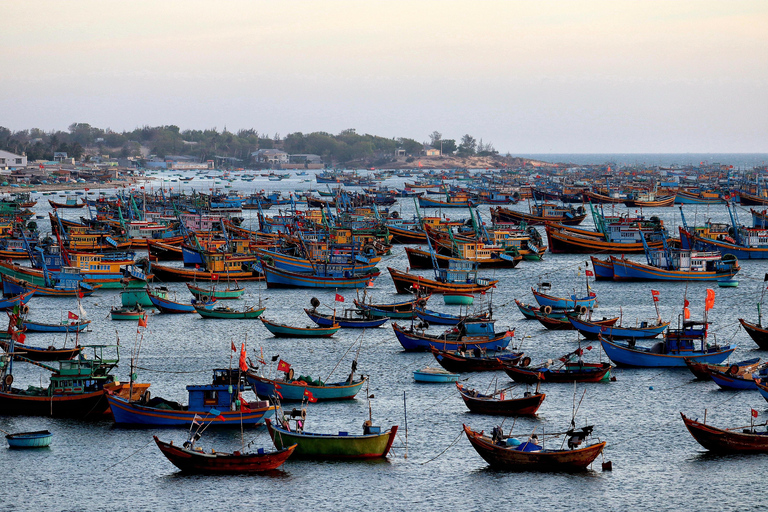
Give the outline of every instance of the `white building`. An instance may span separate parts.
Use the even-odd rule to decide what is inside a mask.
[[[27,164],[27,157],[19,155],[6,151],[0,150],[0,168],[19,167],[25,167]]]

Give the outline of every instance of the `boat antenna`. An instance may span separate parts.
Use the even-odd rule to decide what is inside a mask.
[[[403,394],[404,415],[405,431],[405,453],[404,458],[407,459],[408,455],[408,434],[407,413],[406,392],[404,389]]]

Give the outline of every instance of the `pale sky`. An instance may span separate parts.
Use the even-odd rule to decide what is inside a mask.
[[[2,0],[0,10],[0,125],[15,130],[36,127],[46,130],[65,129],[75,121],[120,131],[144,125],[177,125],[184,129],[254,129],[268,134],[321,131],[336,133],[348,128],[385,137],[409,137],[423,142],[434,129],[453,139],[468,133],[504,152],[768,152],[768,1],[622,1],[511,1],[367,1],[210,1]]]

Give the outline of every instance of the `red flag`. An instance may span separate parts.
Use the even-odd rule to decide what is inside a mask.
[[[758,416],[758,411],[753,409],[751,409],[751,413],[752,417],[757,418]]]
[[[237,350],[236,346],[232,340],[231,343],[231,350],[234,352],[238,351]]]
[[[218,281],[219,279],[219,278],[218,274],[213,273],[212,275],[211,273],[211,280],[214,281]]]
[[[651,292],[653,296],[659,296],[660,294],[661,293],[657,290],[653,290],[652,288]]]
[[[586,270],[585,273],[587,277],[591,277],[595,275],[594,274],[592,270]]]
[[[200,265],[199,264],[195,264],[195,269],[198,270],[200,269]]]
[[[419,290],[419,288],[420,288],[418,284],[413,284],[412,288],[415,290]]]
[[[686,306],[684,309],[684,319],[690,319],[690,312],[688,308]]]
[[[505,335],[510,337],[514,336],[514,330],[507,330],[505,334]]]
[[[706,291],[705,307],[705,311],[707,311],[713,308],[714,307],[715,299],[715,293],[713,289],[708,288]]]
[[[279,391],[276,391],[276,393],[282,400],[283,396]]]
[[[246,352],[245,347],[243,342],[241,345],[241,349],[239,361],[239,367],[242,372],[247,372],[248,368],[246,361]]]
[[[304,390],[304,396],[307,397],[308,401],[312,403],[316,403],[318,401],[317,400],[310,391],[306,388]]]
[[[289,372],[291,365],[281,359],[278,364],[277,369],[277,371],[284,372]]]
[[[20,333],[16,341],[19,343],[23,344],[25,342],[26,336],[24,333]]]
[[[83,298],[84,296],[84,292],[82,290],[78,290],[78,296],[79,298]]]
[[[68,319],[73,320],[77,320],[79,319],[78,315],[75,314],[70,311],[69,313],[68,311]]]
[[[340,302],[344,302],[345,300],[343,296],[337,293],[335,295],[335,301]]]
[[[589,351],[592,350],[593,347],[590,345],[591,346],[587,346],[586,349],[587,350]]]
[[[224,416],[220,414],[221,415],[219,415],[214,419],[218,419],[222,421],[223,422],[225,421],[225,417]]]
[[[687,308],[691,305],[690,304],[688,300],[686,299],[684,299],[684,307]]]
[[[139,318],[138,322],[138,326],[141,327],[147,327],[147,314],[145,313]]]

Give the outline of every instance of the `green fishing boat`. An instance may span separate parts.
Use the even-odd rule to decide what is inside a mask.
[[[139,305],[133,308],[121,307],[120,308],[114,307],[110,310],[110,315],[112,320],[126,321],[130,320],[137,321],[144,316],[145,312]]]
[[[243,310],[235,310],[227,306],[223,306],[211,304],[194,304],[195,309],[203,318],[224,319],[253,319],[257,318],[265,311],[266,307],[258,307],[252,306]]]
[[[245,292],[245,288],[237,286],[237,282],[235,288],[230,288],[228,285],[226,289],[218,289],[214,286],[211,288],[198,286],[196,283],[187,283],[187,287],[197,300],[209,301],[212,297],[217,300],[228,300],[240,298]]]
[[[138,305],[144,308],[153,308],[155,307],[148,296],[146,288],[143,289],[127,290],[121,292],[121,303],[124,308],[133,308]],[[157,287],[152,290],[154,294],[166,300],[168,296],[168,290],[164,287]]]
[[[298,338],[321,337],[330,337],[340,329],[340,325],[338,323],[328,327],[296,327],[274,322],[261,318],[263,325],[276,337],[294,337]]]

